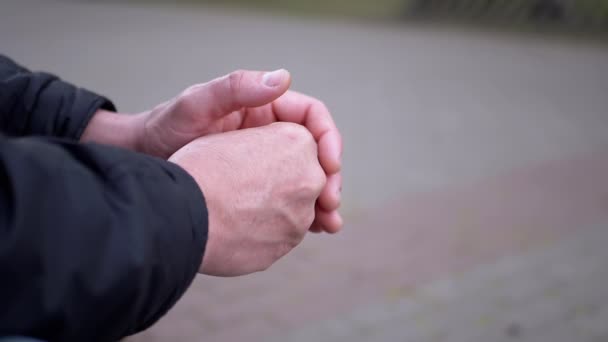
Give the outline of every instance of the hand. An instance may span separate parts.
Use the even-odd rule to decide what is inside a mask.
[[[204,274],[220,276],[236,276],[264,270],[300,243],[315,217],[315,202],[325,184],[326,177],[318,161],[316,144],[311,134],[303,126],[287,123],[276,123],[268,126],[200,138],[185,146],[169,158],[169,162],[174,162],[190,173],[199,185],[205,196],[209,217],[209,233],[205,254],[200,270]]]
[[[340,171],[341,167],[342,142],[340,134],[326,106],[317,99],[292,91],[287,91],[291,82],[290,74],[283,69],[270,73],[251,71],[237,71],[207,83],[192,86],[173,99],[149,111],[133,116],[120,115],[104,112],[95,115],[83,136],[82,141],[94,141],[122,146],[159,157],[166,158],[183,146],[196,138],[211,134],[262,126],[275,122],[291,122],[303,125],[309,130],[317,142],[319,160],[327,176],[327,183],[317,202],[316,219],[310,230],[315,232],[326,231],[332,233],[339,231],[342,219],[337,211],[340,205],[342,180]],[[127,121],[130,128],[126,129],[121,123]]]

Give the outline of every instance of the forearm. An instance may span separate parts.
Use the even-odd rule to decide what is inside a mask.
[[[141,137],[143,133],[144,126],[143,122],[145,113],[137,114],[114,113],[106,110],[98,110],[90,120],[80,139],[82,143],[92,142],[100,144],[114,146],[123,148],[138,152],[142,152],[141,143]]]
[[[49,341],[113,341],[146,328],[162,316],[183,294],[199,268],[207,234],[207,216],[203,197],[194,180],[184,171],[172,164],[158,159],[104,146],[28,138],[20,139],[7,139],[0,136],[0,252],[0,336],[21,335],[34,337]]]

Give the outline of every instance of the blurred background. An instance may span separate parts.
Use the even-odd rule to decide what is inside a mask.
[[[293,0],[171,1],[151,0],[105,1],[0,0],[0,51],[33,69],[51,71],[72,82],[109,96],[122,111],[141,111],[165,100],[192,84],[202,82],[239,68],[271,70],[283,67],[292,71],[293,88],[325,100],[344,136],[344,231],[337,236],[309,236],[296,250],[266,272],[236,279],[198,277],[185,297],[159,324],[128,341],[579,341],[608,342],[608,40],[608,0],[428,0]]]

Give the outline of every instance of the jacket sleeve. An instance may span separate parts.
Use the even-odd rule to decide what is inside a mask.
[[[0,55],[0,133],[16,137],[34,135],[59,137],[74,140],[79,139],[92,116],[99,108],[115,111],[113,104],[105,98],[67,83],[61,81],[54,75],[42,72],[31,72],[4,56]]]
[[[207,237],[207,214],[203,196],[191,176],[174,164],[151,157],[105,146],[82,144],[47,138],[9,138],[0,136],[0,336],[14,335],[34,337],[48,341],[114,341],[147,328],[171,308],[191,283],[200,265]]]

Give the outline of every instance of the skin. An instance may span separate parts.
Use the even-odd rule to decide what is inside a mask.
[[[274,123],[270,125],[208,136],[194,140],[170,157],[169,161],[177,164],[191,174],[205,194],[209,215],[209,233],[204,257],[199,272],[215,276],[237,276],[265,270],[300,243],[315,218],[315,202],[326,183],[326,176],[318,161],[317,146],[311,134],[300,125],[289,123]]]
[[[157,106],[151,110],[135,115],[126,115],[104,111],[96,113],[81,138],[82,142],[94,142],[114,145],[166,159],[189,142],[203,136],[268,125],[275,122],[288,122],[302,125],[311,133],[318,147],[318,159],[327,177],[327,181],[318,198],[315,211],[315,219],[309,230],[313,232],[337,233],[342,227],[342,219],[338,211],[340,205],[342,180],[340,171],[341,167],[342,143],[341,136],[326,106],[319,100],[294,91],[290,91],[291,77],[287,71],[282,69],[271,73],[239,70],[206,83],[193,85],[172,99]]]

